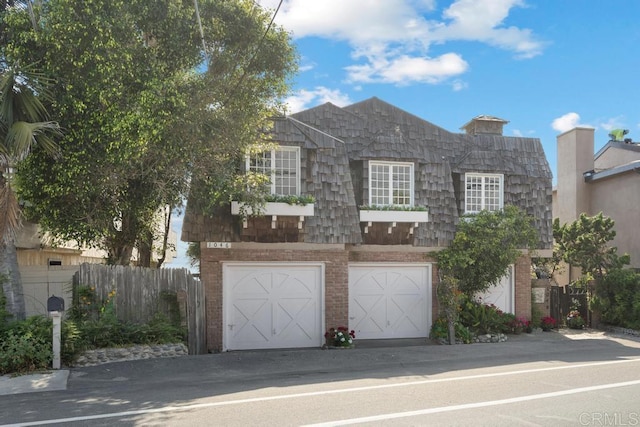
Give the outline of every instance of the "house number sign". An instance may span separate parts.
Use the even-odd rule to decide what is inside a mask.
[[[230,249],[231,247],[231,242],[207,242],[206,247],[210,249]]]

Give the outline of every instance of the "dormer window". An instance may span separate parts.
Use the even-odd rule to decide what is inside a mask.
[[[413,206],[414,200],[414,163],[385,162],[379,161],[371,161],[369,164],[369,203],[372,205],[388,205]]]
[[[493,211],[502,210],[504,201],[503,195],[504,193],[503,186],[504,176],[501,174],[491,174],[465,173],[465,213],[470,214],[477,213],[483,210]]]
[[[277,195],[300,195],[300,151],[299,147],[293,147],[281,146],[273,150],[266,151],[247,157],[246,164],[247,170],[264,174],[270,178],[270,193]]]

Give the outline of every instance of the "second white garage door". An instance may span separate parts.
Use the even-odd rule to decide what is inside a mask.
[[[377,264],[350,264],[349,269],[349,316],[350,328],[355,330],[356,339],[382,339],[428,337],[431,326],[431,272],[429,264]]]
[[[228,263],[223,266],[223,337],[226,350],[310,347],[319,347],[323,340],[323,310],[322,306],[323,284],[323,269],[321,264],[269,263]]]
[[[489,304],[493,304],[505,313],[515,313],[515,308],[514,299],[515,295],[514,272],[514,268],[512,264],[508,269],[506,274],[496,285],[492,286],[486,291],[478,295],[478,299],[484,303]]]

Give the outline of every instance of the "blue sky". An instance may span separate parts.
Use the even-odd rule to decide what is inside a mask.
[[[375,96],[452,132],[460,132],[459,128],[473,117],[484,113],[510,121],[505,127],[505,135],[540,138],[555,177],[556,171],[556,135],[578,126],[595,127],[595,151],[608,141],[608,131],[615,128],[629,129],[628,137],[640,141],[640,80],[637,76],[640,69],[640,0],[598,0],[580,1],[558,0],[468,0],[447,1],[425,0],[284,0],[274,22],[290,31],[300,57],[300,70],[292,82],[292,93],[287,100],[290,114],[328,102],[342,107]],[[258,0],[263,7],[275,11],[281,0]],[[180,257],[168,267],[184,266],[184,258]],[[180,230],[180,218],[173,227]]]

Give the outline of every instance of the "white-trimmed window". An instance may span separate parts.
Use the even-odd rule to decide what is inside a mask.
[[[465,213],[477,213],[482,210],[495,211],[499,210],[503,208],[503,186],[504,176],[501,174],[491,174],[465,173]]]
[[[406,163],[371,161],[369,164],[369,203],[372,205],[391,205],[412,206],[414,202],[414,167],[413,163]]]
[[[247,170],[264,174],[270,178],[270,189],[271,194],[280,195],[298,195],[300,192],[300,151],[299,147],[291,147],[281,146],[276,149],[263,152],[247,157],[246,164]]]

